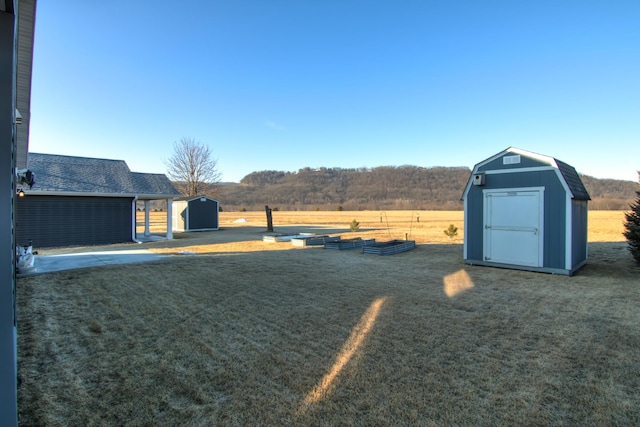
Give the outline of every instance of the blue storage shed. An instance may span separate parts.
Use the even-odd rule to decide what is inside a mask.
[[[196,231],[219,230],[219,201],[206,196],[197,196],[195,197],[184,197],[173,200],[172,223],[172,227],[174,231]]]
[[[569,165],[555,158],[511,147],[475,165],[463,194],[464,208],[464,259],[467,264],[500,267],[572,275],[587,262],[587,223],[589,195],[575,169]]]

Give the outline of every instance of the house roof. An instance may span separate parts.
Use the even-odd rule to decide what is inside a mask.
[[[568,164],[552,157],[524,150],[514,147],[509,147],[501,152],[475,165],[470,178],[465,189],[464,195],[467,193],[471,185],[471,179],[481,166],[485,165],[507,154],[517,154],[534,160],[557,170],[559,177],[563,182],[571,194],[571,198],[578,200],[591,200],[591,199],[576,170]]]
[[[29,168],[35,175],[35,184],[32,189],[24,191],[35,194],[52,194],[118,196],[116,195],[136,196],[142,199],[167,198],[179,197],[180,194],[164,174],[155,174],[131,172],[126,163],[121,160],[114,160],[46,154],[28,153]]]

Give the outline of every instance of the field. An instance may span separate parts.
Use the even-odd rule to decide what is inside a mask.
[[[463,212],[273,212],[276,232],[322,231],[387,240],[407,236],[420,244],[415,250],[390,257],[367,256],[355,251],[332,251],[315,248],[293,248],[290,243],[262,243],[266,223],[264,212],[222,212],[220,232],[176,233],[174,241],[145,243],[143,247],[172,256],[160,262],[93,268],[18,279],[19,363],[19,412],[22,425],[638,425],[640,421],[640,269],[632,261],[622,237],[622,212],[593,211],[589,216],[590,262],[574,277],[466,266],[462,258]],[[162,231],[163,213],[152,213],[152,230]],[[452,241],[442,232],[452,223],[460,229]],[[353,234],[348,226],[355,217],[361,229]]]
[[[360,224],[360,229],[357,235],[363,237],[372,237],[385,240],[408,237],[418,243],[461,243],[463,238],[464,216],[462,211],[388,211],[384,212],[372,211],[288,211],[272,213],[275,231],[287,231],[293,228],[312,232],[315,227],[322,227],[324,231],[333,231],[348,238],[350,231],[349,225],[355,218]],[[624,215],[622,211],[590,211],[589,216],[588,242],[624,242],[623,231]],[[233,228],[249,226],[266,229],[266,213],[259,212],[220,212],[220,228]],[[166,212],[150,212],[150,229],[152,233],[166,231]],[[443,232],[451,223],[458,228],[458,236],[450,240]],[[144,233],[144,213],[138,212],[138,233]],[[246,223],[235,223],[241,219],[246,219]]]

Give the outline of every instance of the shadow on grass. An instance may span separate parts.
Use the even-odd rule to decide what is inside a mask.
[[[640,273],[640,266],[636,263],[628,250],[628,246],[626,242],[595,242],[588,245],[589,253],[587,263],[583,268],[578,271],[576,275],[580,275],[598,277],[615,277],[626,278],[637,277]]]

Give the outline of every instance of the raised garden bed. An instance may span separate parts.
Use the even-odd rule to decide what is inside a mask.
[[[408,251],[415,248],[416,245],[414,240],[391,240],[393,241],[381,242],[377,243],[373,245],[363,247],[363,253],[367,254],[386,255],[391,255],[399,253]]]
[[[336,242],[341,240],[341,236],[332,236],[325,235],[321,236],[297,237],[291,239],[292,245],[297,247],[316,246],[323,245],[327,243]]]
[[[335,242],[331,242],[325,243],[325,249],[336,249],[338,250],[351,249],[368,246],[375,244],[375,239],[370,239],[354,238],[352,239],[345,239]]]
[[[276,234],[264,235],[262,239],[265,242],[286,242],[290,241],[295,238],[300,238],[311,237],[316,234],[310,233],[300,233],[294,235]]]

